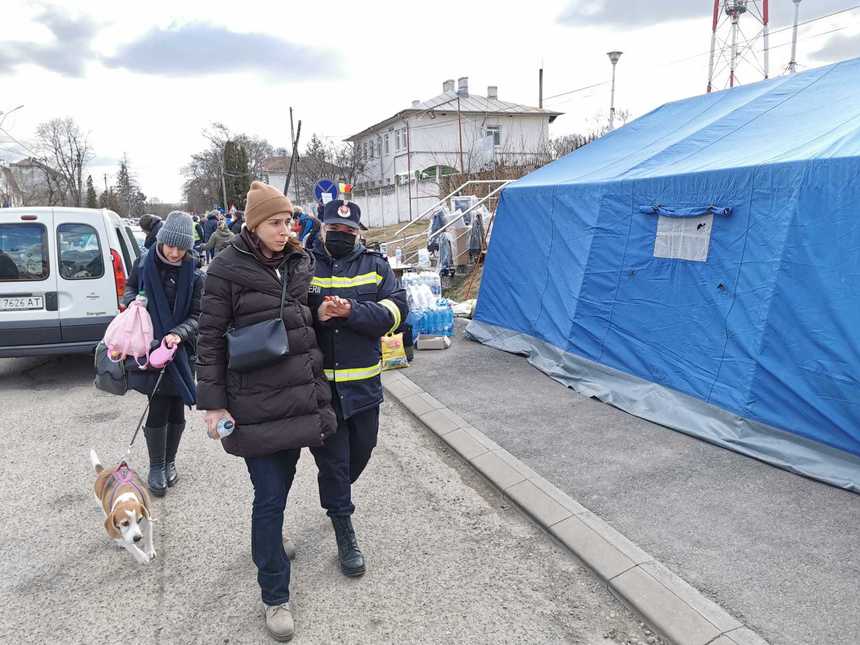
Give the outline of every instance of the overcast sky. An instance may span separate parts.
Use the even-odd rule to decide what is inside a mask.
[[[103,172],[114,174],[117,160],[126,153],[146,195],[166,201],[181,200],[182,169],[191,154],[205,146],[201,132],[210,122],[221,121],[233,130],[265,137],[276,146],[289,146],[289,105],[303,122],[302,136],[304,143],[312,132],[339,140],[408,107],[413,99],[425,100],[440,93],[443,80],[468,75],[473,93],[485,94],[487,85],[499,85],[499,99],[537,105],[537,70],[543,61],[546,97],[599,83],[595,88],[547,100],[545,106],[565,112],[550,129],[553,136],[588,130],[593,120],[608,113],[610,65],[605,53],[613,48],[625,52],[618,65],[616,106],[638,117],[665,102],[702,93],[707,82],[711,0],[532,0],[526,3],[438,0],[434,2],[284,2],[226,3],[203,1],[129,3],[112,0],[55,3],[3,0],[0,11],[0,111],[25,106],[7,117],[1,126],[24,144],[30,143],[37,123],[58,116],[73,116],[89,134],[97,157],[89,169],[101,191]],[[798,60],[802,70],[860,55],[860,7],[801,27]],[[781,74],[789,60],[793,1],[772,0],[771,75]],[[859,5],[858,0],[802,0],[801,21]],[[27,154],[0,131],[0,160],[13,161]],[[741,82],[758,80],[753,70],[740,70]]]

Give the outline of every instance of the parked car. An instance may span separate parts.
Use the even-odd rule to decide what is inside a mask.
[[[90,352],[95,348],[111,320],[117,315],[126,280],[140,251],[131,231],[116,213],[104,209],[25,207],[0,210],[0,357],[28,356]]]
[[[129,227],[131,232],[141,251],[144,249],[144,245],[147,235],[140,227],[140,226],[136,224]]]

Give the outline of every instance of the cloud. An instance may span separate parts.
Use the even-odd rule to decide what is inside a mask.
[[[187,77],[244,71],[263,72],[276,79],[313,79],[328,75],[338,75],[340,67],[337,55],[324,50],[291,43],[274,36],[258,33],[237,33],[221,27],[204,23],[195,23],[151,30],[138,39],[122,46],[113,56],[102,56],[92,49],[101,25],[89,18],[73,16],[55,7],[40,5],[35,21],[50,30],[53,39],[47,43],[0,41],[0,74],[11,74],[20,66],[31,64],[70,77],[81,78],[89,62],[100,62],[110,67],[126,69],[133,72],[174,77]]]
[[[587,26],[645,27],[654,24],[701,17],[703,25],[707,23],[709,30],[713,4],[708,0],[651,0],[647,2],[632,2],[628,0],[570,0],[567,7],[558,18],[558,23],[572,27]],[[800,21],[827,14],[846,8],[847,0],[816,0],[814,4],[805,2],[800,5]],[[792,24],[794,13],[794,4],[788,0],[770,3],[770,27],[778,27]]]
[[[703,0],[682,2],[675,0],[652,0],[648,2],[631,2],[627,0],[572,0],[559,17],[557,22],[572,27],[593,25],[636,27],[695,17],[706,17],[709,13],[707,2]]]
[[[245,71],[263,72],[280,79],[310,79],[339,73],[339,61],[335,55],[323,50],[294,44],[270,35],[258,33],[237,33],[222,27],[204,23],[191,23],[164,29],[156,28],[146,33],[139,39],[120,48],[114,56],[105,60],[106,64],[135,72],[176,77],[184,77]]]
[[[811,58],[817,61],[828,62],[835,62],[860,57],[860,35],[850,35],[840,34],[833,37],[826,42],[823,47],[810,54]]]
[[[0,43],[2,50],[0,54],[0,73],[10,73],[20,65],[33,64],[58,73],[74,77],[80,77],[84,74],[86,63],[94,57],[91,44],[99,28],[97,22],[85,17],[74,17],[54,7],[41,5],[35,20],[49,29],[53,37],[53,43],[39,43],[8,41]]]

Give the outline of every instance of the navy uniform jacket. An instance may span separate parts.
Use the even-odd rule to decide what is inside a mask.
[[[324,355],[324,371],[344,419],[379,405],[383,399],[381,379],[381,355],[380,338],[398,328],[408,315],[406,295],[385,257],[360,245],[349,255],[340,259],[330,257],[319,238],[313,250],[316,261],[315,276],[311,282],[308,303],[313,313],[320,347]],[[351,300],[352,310],[348,319],[338,318],[323,322],[318,321],[318,309],[324,297],[331,295]]]

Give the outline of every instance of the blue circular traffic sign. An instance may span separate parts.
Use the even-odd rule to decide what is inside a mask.
[[[315,184],[314,191],[315,196],[318,201],[322,199],[322,194],[328,194],[331,196],[332,200],[337,199],[338,193],[338,187],[334,182],[328,179],[321,179]]]

